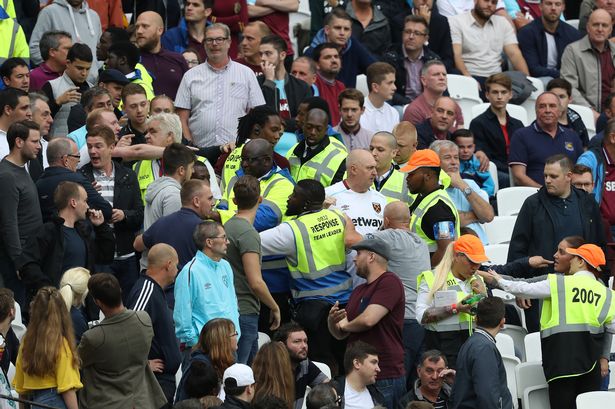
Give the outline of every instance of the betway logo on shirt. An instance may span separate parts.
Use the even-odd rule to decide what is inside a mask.
[[[379,219],[373,218],[362,217],[358,217],[352,219],[353,224],[357,227],[372,227],[378,229],[383,223],[383,221]]]

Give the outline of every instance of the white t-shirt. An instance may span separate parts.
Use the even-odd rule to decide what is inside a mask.
[[[10,152],[7,139],[7,135],[5,131],[1,130],[0,131],[0,160],[2,160],[5,156],[9,154]]]
[[[389,104],[385,102],[382,107],[377,108],[373,105],[369,98],[365,98],[365,112],[361,115],[360,122],[362,128],[373,130],[375,132],[383,131],[392,132],[392,130],[400,121],[400,116],[398,111]]]
[[[361,393],[356,391],[346,382],[344,390],[344,405],[345,409],[370,409],[375,406],[370,394],[366,387]]]
[[[336,204],[331,207],[342,211],[352,220],[357,232],[364,236],[369,233],[379,230],[383,223],[383,218],[384,208],[387,204],[386,197],[371,187],[367,192],[361,193],[353,191],[346,185],[344,180],[326,188],[325,193],[327,197],[331,197],[336,200]],[[353,278],[353,288],[366,281],[356,275],[356,269],[353,261],[356,255],[356,251],[352,250],[347,254],[346,261],[346,269]]]

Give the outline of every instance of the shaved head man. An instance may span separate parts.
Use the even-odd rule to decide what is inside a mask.
[[[245,173],[245,174],[260,178],[272,169],[273,165],[273,148],[270,142],[264,139],[255,139],[248,142],[244,147],[241,153],[241,166]]]
[[[346,163],[348,176],[346,180],[351,189],[360,193],[366,192],[372,185],[377,175],[376,170],[376,161],[370,152],[366,151],[367,150],[356,149],[349,154],[346,160]]]
[[[140,14],[137,19],[135,26],[136,26],[136,41],[139,48],[152,53],[156,53],[160,51],[161,46],[160,39],[164,31],[164,24],[162,18],[158,13],[151,11],[147,11]]]
[[[415,126],[410,122],[406,121],[402,121],[394,128],[392,132],[396,139],[397,143],[397,153],[395,157],[395,162],[398,166],[402,166],[408,162],[410,158],[417,148],[417,131]]]

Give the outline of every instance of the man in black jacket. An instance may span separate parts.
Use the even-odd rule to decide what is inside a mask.
[[[378,364],[378,350],[373,346],[362,341],[356,341],[348,346],[344,355],[344,366],[346,370],[346,375],[336,379],[336,388],[338,396],[342,396],[345,403],[353,407],[371,407],[382,405],[384,401],[383,395],[375,386],[377,376],[380,371]],[[366,402],[371,399],[372,403]]]
[[[116,242],[116,251],[114,261],[109,267],[118,280],[122,289],[122,296],[125,303],[132,287],[139,277],[139,264],[132,244],[143,223],[144,209],[137,177],[133,170],[112,161],[112,152],[115,145],[115,135],[109,127],[98,125],[88,132],[86,141],[91,162],[81,168],[80,172],[91,182],[99,188],[101,196],[112,206],[112,215],[110,220],[112,224]]]
[[[101,211],[89,208],[86,191],[80,184],[70,181],[63,181],[58,184],[53,196],[54,203],[58,211],[58,217],[44,224],[42,228],[37,233],[29,238],[17,266],[26,289],[26,298],[31,299],[38,289],[44,286],[59,286],[62,275],[67,269],[75,267],[83,267],[95,273],[95,264],[107,264],[112,261],[115,248],[115,242],[111,228],[105,223]]]
[[[582,236],[587,243],[595,244],[605,249],[606,243],[605,232],[599,208],[592,195],[571,186],[571,175],[572,163],[567,156],[560,154],[547,158],[544,170],[545,185],[535,194],[527,198],[521,208],[514,227],[509,247],[508,262],[529,255],[537,255],[547,259],[551,258],[560,241],[566,236]],[[527,328],[529,332],[539,331],[538,302],[534,301],[529,309],[525,311]],[[524,277],[529,278],[553,272],[553,264],[546,267],[535,269],[528,269]]]
[[[297,128],[295,119],[297,115],[299,106],[304,99],[312,96],[312,92],[310,86],[302,80],[288,74],[285,68],[284,63],[287,52],[287,44],[280,36],[274,35],[269,35],[262,38],[259,48],[261,57],[261,64],[263,75],[257,77],[260,86],[267,105],[276,110],[285,121],[285,130],[293,133]]]
[[[80,155],[76,143],[69,138],[61,137],[57,137],[49,142],[47,150],[47,155],[49,166],[40,177],[36,184],[38,191],[41,210],[44,223],[52,220],[56,210],[54,203],[54,193],[58,185],[63,181],[71,181],[79,184],[84,188],[87,193],[87,200],[90,208],[102,211],[105,220],[110,221],[112,213],[111,205],[106,201],[102,197],[94,188],[90,182],[81,174],[75,171],[80,159]]]

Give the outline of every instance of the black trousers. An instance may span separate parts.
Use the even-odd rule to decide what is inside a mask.
[[[594,369],[590,372],[584,375],[559,379],[549,382],[549,398],[551,408],[564,409],[576,409],[576,397],[582,393],[595,391],[599,391],[601,382],[600,369],[599,363],[596,363]],[[561,358],[566,360],[566,357]]]
[[[425,347],[425,351],[435,349],[441,351],[447,358],[449,368],[456,368],[456,362],[457,356],[462,345],[469,337],[469,330],[451,331],[439,332],[428,330],[426,330],[424,343]]]

